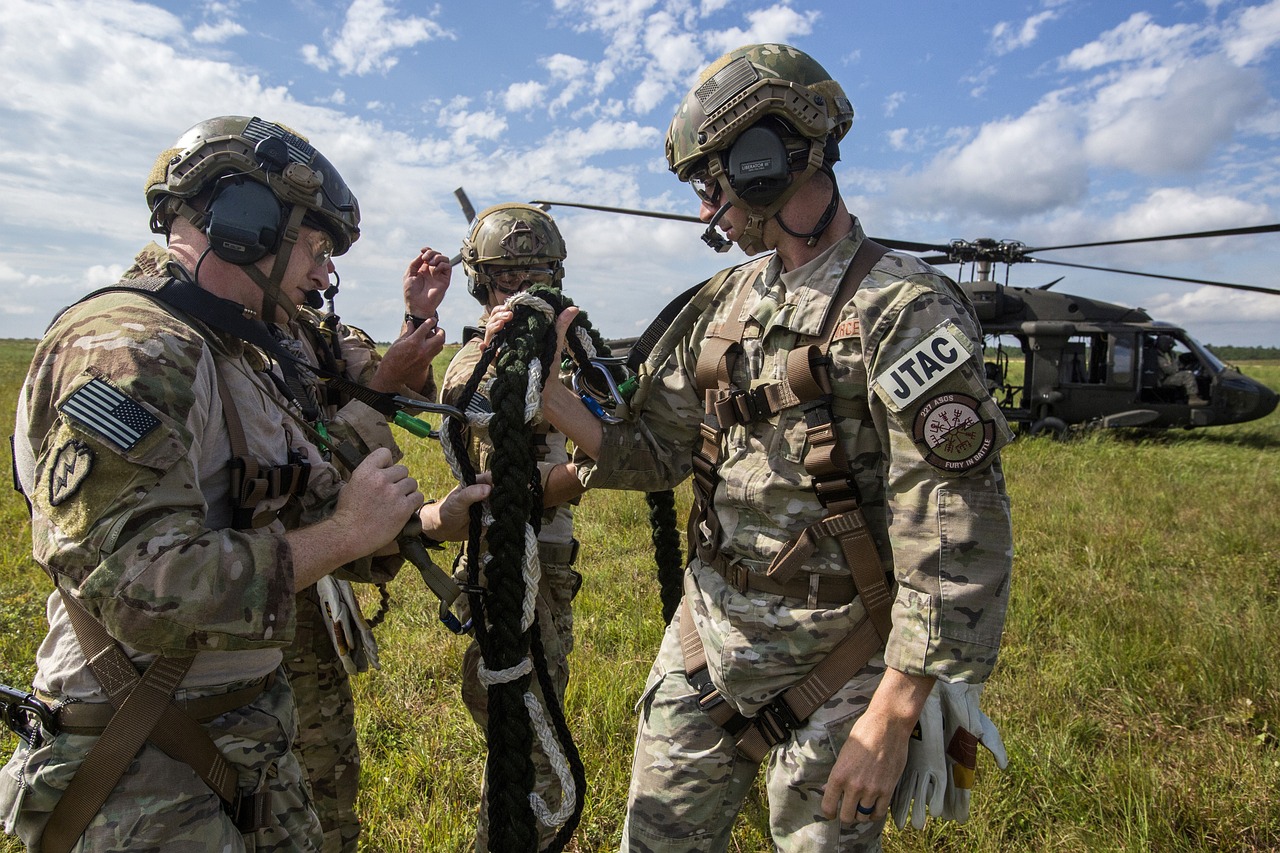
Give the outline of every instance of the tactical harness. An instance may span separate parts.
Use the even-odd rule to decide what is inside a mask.
[[[60,732],[99,736],[96,742],[53,809],[41,841],[41,853],[66,853],[72,849],[147,740],[172,758],[190,766],[218,796],[239,831],[247,836],[271,824],[270,792],[264,786],[255,792],[240,792],[235,768],[226,760],[202,724],[250,703],[274,683],[274,673],[230,692],[178,703],[172,697],[195,657],[158,656],[141,676],[121,647],[77,598],[58,587],[84,657],[109,697],[109,703],[55,704],[54,719]],[[264,326],[245,317],[239,307],[208,293],[190,282],[163,276],[125,281],[85,296],[84,300],[111,291],[135,292],[147,296],[201,334],[215,350],[222,347],[207,328],[222,329],[277,356],[286,380],[265,371],[285,395],[299,404],[308,418],[319,416],[297,373],[298,362],[282,350]],[[215,358],[218,389],[232,450],[230,488],[234,529],[262,528],[281,515],[297,515],[297,497],[305,493],[311,467],[293,450],[286,465],[266,465],[251,457],[241,418]],[[443,583],[420,566],[424,579],[442,597],[457,590],[446,575]],[[290,499],[277,512],[257,512],[257,507],[264,501],[286,496]],[[347,447],[335,448],[348,468],[359,464]],[[401,542],[402,549],[422,550],[421,539],[414,543]],[[368,390],[348,381],[347,387]]]
[[[725,322],[709,333],[695,366],[695,386],[705,399],[705,414],[693,455],[693,504],[688,527],[689,549],[740,593],[754,592],[804,599],[810,608],[840,606],[860,596],[867,615],[807,675],[751,718],[742,715],[726,702],[713,681],[686,596],[681,605],[681,640],[687,680],[699,693],[698,705],[736,739],[738,751],[757,764],[857,673],[886,642],[889,636],[891,595],[881,560],[859,505],[860,495],[836,428],[828,353],[840,314],[879,259],[889,250],[864,238],[840,283],[818,334],[788,352],[785,378],[739,389],[731,378],[747,327],[742,313],[753,287],[743,284]],[[804,413],[807,426],[803,465],[826,515],[790,540],[761,574],[727,559],[719,547],[721,531],[712,503],[719,478],[722,438],[729,427],[770,419],[798,405]],[[816,574],[804,568],[821,539],[835,538],[851,577]],[[732,271],[728,270],[709,281],[707,289],[719,289]]]

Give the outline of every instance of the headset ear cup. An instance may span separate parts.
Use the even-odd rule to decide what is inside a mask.
[[[261,183],[240,177],[221,180],[208,206],[208,221],[206,232],[213,252],[221,259],[239,265],[251,264],[278,249],[284,212],[279,201],[269,187]]]
[[[780,134],[768,124],[758,124],[741,133],[729,150],[725,169],[731,185],[739,197],[748,204],[761,207],[769,205],[781,195],[790,183],[790,175],[787,150]]]

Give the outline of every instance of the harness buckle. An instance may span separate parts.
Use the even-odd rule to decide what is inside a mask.
[[[770,747],[787,740],[792,732],[800,728],[804,722],[798,718],[781,695],[772,702],[761,709],[754,719],[755,726]]]
[[[847,476],[831,478],[820,480],[814,479],[813,488],[815,494],[824,509],[829,509],[831,505],[843,502],[851,502],[856,506],[860,501],[860,491],[853,477]]]
[[[270,807],[271,791],[265,788],[252,793],[238,792],[235,801],[226,805],[225,810],[241,835],[248,835],[271,824],[272,818]]]

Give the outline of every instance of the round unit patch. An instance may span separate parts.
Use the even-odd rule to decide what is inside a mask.
[[[948,393],[939,395],[925,402],[918,411],[913,426],[914,439],[923,452],[928,463],[944,471],[963,472],[974,468],[990,455],[994,441],[994,427],[992,421],[980,419],[978,400],[965,394]]]

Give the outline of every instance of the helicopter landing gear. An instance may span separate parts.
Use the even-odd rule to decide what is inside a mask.
[[[1029,435],[1033,437],[1041,435],[1045,435],[1059,441],[1066,439],[1068,432],[1068,424],[1058,417],[1047,416],[1040,419],[1030,424]]]

